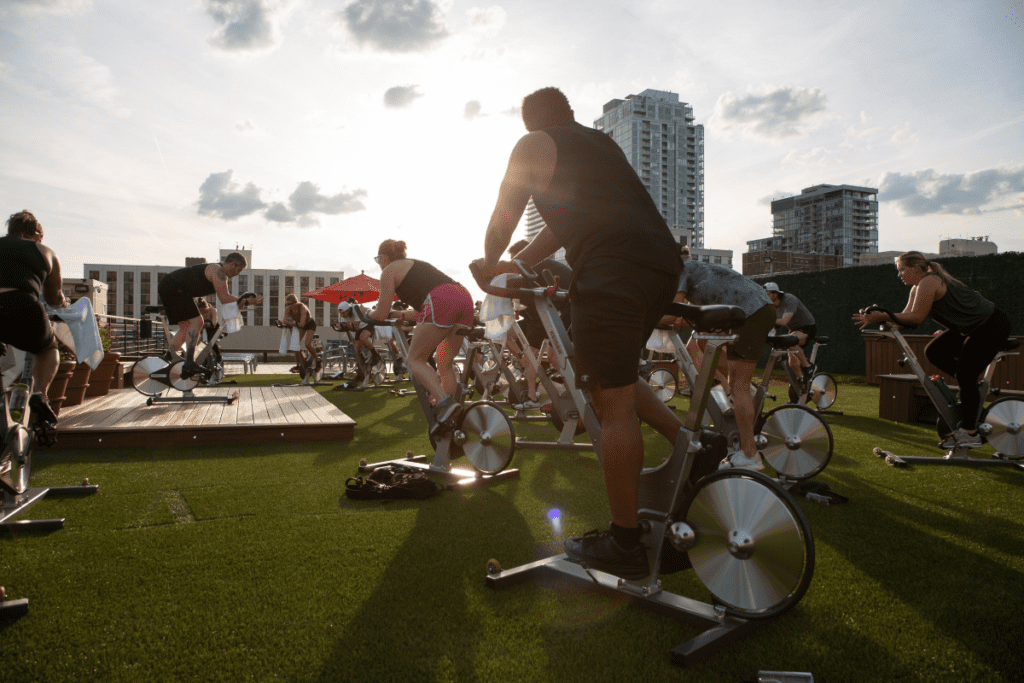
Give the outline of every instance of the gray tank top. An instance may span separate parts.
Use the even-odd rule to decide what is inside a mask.
[[[948,283],[946,294],[941,298],[933,301],[930,314],[935,321],[947,328],[958,332],[966,336],[970,334],[990,317],[995,309],[994,303],[984,298],[977,292],[966,287]]]
[[[704,305],[719,304],[737,306],[749,317],[766,305],[772,305],[770,298],[762,287],[745,276],[732,269],[721,265],[704,263],[691,259],[685,259],[680,277],[677,291],[686,293],[687,300],[696,305]]]

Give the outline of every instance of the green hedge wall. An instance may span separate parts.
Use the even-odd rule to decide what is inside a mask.
[[[793,293],[807,306],[816,319],[818,334],[830,338],[829,345],[822,350],[818,365],[820,369],[829,372],[858,375],[865,375],[865,353],[863,339],[850,317],[861,308],[876,303],[895,311],[903,311],[910,291],[899,279],[894,264],[758,277],[757,282],[775,281],[784,292]],[[1024,303],[1021,299],[1021,291],[1024,286],[1024,254],[1015,253],[937,259],[950,274],[981,293],[1009,316],[1012,322],[1012,334],[1024,335]],[[914,330],[914,334],[928,334],[942,328],[929,319]]]

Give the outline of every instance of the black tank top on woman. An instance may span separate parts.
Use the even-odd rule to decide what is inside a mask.
[[[421,311],[424,300],[431,290],[440,285],[456,283],[454,280],[427,262],[413,259],[413,264],[402,280],[396,287],[396,293],[400,300],[411,306],[417,311]]]
[[[678,245],[644,185],[617,143],[605,133],[574,123],[543,129],[556,143],[557,160],[550,186],[542,193],[532,196],[541,217],[566,249],[566,260],[576,273],[590,259],[608,257],[628,261],[678,276],[681,268]]]
[[[11,235],[0,237],[0,287],[16,289],[30,294],[37,298],[42,295],[44,283],[48,274],[48,263],[34,241]]]
[[[183,292],[191,297],[198,297],[210,295],[216,293],[214,285],[205,275],[205,271],[209,263],[202,263],[175,270],[168,274],[160,284],[161,288],[170,286]]]

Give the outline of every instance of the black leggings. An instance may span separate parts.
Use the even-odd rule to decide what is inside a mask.
[[[959,386],[961,406],[962,427],[969,430],[976,430],[979,410],[982,400],[978,387],[980,377],[995,356],[1004,345],[1010,333],[1010,319],[997,308],[985,323],[978,327],[968,337],[950,328],[928,343],[924,350],[926,358],[934,365],[944,372],[955,377]]]

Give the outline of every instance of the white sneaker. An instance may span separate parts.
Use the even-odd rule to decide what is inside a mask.
[[[305,386],[309,386],[310,384],[308,377],[301,382],[301,385]]]
[[[513,408],[517,410],[538,410],[540,407],[540,403],[532,400],[528,400],[523,403],[513,405]]]
[[[727,469],[732,468],[747,469],[755,471],[762,471],[764,468],[763,460],[760,452],[757,452],[753,459],[746,457],[744,453],[738,452],[729,458],[723,459],[718,469]]]

